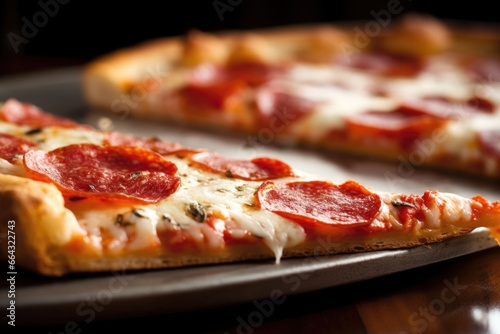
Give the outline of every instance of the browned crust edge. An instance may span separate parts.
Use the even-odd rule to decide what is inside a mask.
[[[20,177],[5,175],[0,175],[0,228],[0,233],[4,247],[0,250],[0,255],[3,261],[8,259],[8,246],[9,235],[14,236],[15,244],[15,267],[21,267],[48,275],[58,275],[66,271],[66,255],[60,247],[70,238],[77,223],[72,214],[64,206],[64,202],[60,193],[54,186]]]

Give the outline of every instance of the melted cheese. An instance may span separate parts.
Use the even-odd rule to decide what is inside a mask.
[[[132,243],[128,244],[124,243],[120,246],[129,249],[141,249],[156,242],[157,230],[165,229],[165,224],[176,226],[188,233],[200,249],[217,249],[223,247],[223,240],[217,232],[205,223],[198,220],[188,211],[191,206],[201,206],[208,216],[214,214],[234,223],[230,228],[230,232],[233,236],[244,235],[243,231],[247,231],[256,236],[263,238],[264,242],[274,253],[278,262],[284,248],[296,245],[306,240],[304,231],[299,225],[272,213],[254,208],[254,194],[261,183],[227,178],[192,168],[182,159],[172,157],[168,159],[174,162],[178,167],[178,173],[182,179],[180,189],[165,199],[155,204],[138,206],[134,208],[135,214],[130,212],[126,213],[122,210],[79,213],[79,219],[90,233],[97,234],[104,229],[119,238],[123,236],[121,227],[115,223],[118,214],[123,215],[122,221],[133,226],[135,235]],[[279,182],[286,182],[285,178]]]
[[[424,220],[416,220],[412,222],[412,230],[417,233],[421,229],[430,229],[438,231],[442,230],[450,226],[459,226],[463,223],[471,221],[472,217],[472,200],[450,193],[441,192],[436,196],[432,197],[431,203],[427,203],[428,207],[424,211]],[[399,221],[398,216],[399,215],[398,208],[391,203],[400,200],[401,195],[396,193],[376,192],[382,198],[382,206],[381,211],[377,217],[376,220],[395,230],[401,230],[405,228],[402,222]]]
[[[388,78],[377,76],[365,71],[334,65],[329,66],[309,64],[296,66],[282,79],[272,83],[284,92],[318,102],[318,106],[314,112],[293,122],[289,129],[288,135],[291,139],[304,138],[311,143],[320,140],[332,130],[336,128],[343,128],[346,116],[369,111],[390,112],[406,99],[432,96],[445,97],[462,101],[475,97],[481,97],[496,103],[496,110],[492,113],[483,114],[479,112],[466,120],[461,118],[450,120],[438,138],[431,138],[433,149],[425,152],[427,160],[436,155],[445,154],[457,157],[463,162],[482,160],[485,165],[485,173],[493,174],[498,168],[498,162],[494,159],[486,157],[481,152],[476,140],[477,132],[495,129],[500,131],[500,95],[499,84],[478,81],[460,68],[460,63],[456,63],[448,57],[437,56],[427,60],[428,64],[416,77],[402,78],[392,77]],[[384,96],[376,96],[373,92],[385,92]]]

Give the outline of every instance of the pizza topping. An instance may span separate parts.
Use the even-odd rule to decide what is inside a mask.
[[[389,112],[371,111],[347,116],[346,121],[346,128],[351,140],[356,140],[365,141],[369,138],[377,138],[377,141],[384,137],[393,138],[404,149],[411,149],[418,139],[424,134],[432,131],[446,124],[446,121],[429,116],[406,113],[399,110]]]
[[[42,132],[44,130],[41,128],[33,128],[33,129],[26,131],[24,134],[28,136],[34,135]]]
[[[469,117],[477,113],[490,113],[494,111],[494,105],[489,101],[483,98],[475,97],[465,101],[453,101],[447,98],[441,97],[427,97],[425,98],[405,101],[397,110],[405,113],[419,115],[426,115],[441,119],[455,119],[463,117]]]
[[[487,113],[494,113],[496,108],[495,104],[491,101],[485,98],[477,96],[474,96],[467,100],[466,103],[468,106],[476,110],[481,111]]]
[[[108,132],[104,140],[104,145],[115,146],[123,146],[121,145],[139,147],[151,150],[161,155],[167,155],[179,152],[185,150],[183,146],[178,143],[172,142],[163,141],[155,137],[144,138],[136,137],[131,135],[125,134],[118,132]]]
[[[129,222],[125,222],[124,219],[124,215],[122,214],[117,214],[116,218],[115,223],[116,224],[120,226],[126,226],[130,224]]]
[[[191,79],[187,87],[182,90],[182,94],[196,102],[202,102],[219,109],[227,109],[235,100],[238,94],[248,87],[256,87],[270,80],[279,69],[278,68],[258,63],[242,63],[230,65],[225,67],[218,67],[211,65],[202,65],[193,70]]]
[[[74,144],[47,152],[40,150],[30,150],[25,154],[24,163],[26,169],[32,174],[33,178],[48,182],[53,182],[63,193],[67,197],[90,197],[105,200],[111,198],[143,202],[156,202],[174,193],[180,184],[180,179],[176,176],[177,168],[173,163],[167,161],[154,152],[139,147],[119,146],[105,147],[92,144]],[[131,179],[130,174],[141,172],[141,174]]]
[[[325,181],[307,181],[276,184],[268,180],[260,186],[256,193],[257,202],[260,207],[292,220],[304,226],[316,226],[324,224],[339,227],[362,226],[369,225],[380,212],[382,204],[380,197],[354,181],[349,181],[340,185],[336,185]]]
[[[17,160],[31,148],[37,147],[35,144],[27,140],[13,136],[14,135],[4,134],[0,133],[0,158],[4,159],[12,163],[16,162]]]
[[[483,150],[489,154],[493,155],[495,157],[500,159],[500,130],[488,130],[486,131],[482,131],[478,133],[478,139],[480,146]]]
[[[190,217],[194,219],[196,221],[202,223],[203,221],[204,223],[207,218],[207,213],[204,206],[199,204],[200,203],[189,203],[186,208],[186,211]]]
[[[398,207],[410,207],[414,208],[415,206],[415,205],[409,202],[404,201],[400,200],[393,200],[392,203],[393,206]]]
[[[348,57],[342,56],[338,57],[337,62],[341,65],[346,66],[384,76],[395,77],[411,77],[415,76],[423,70],[425,64],[420,58],[409,56],[399,56],[381,53],[366,53],[353,54]]]
[[[249,180],[258,181],[275,179],[294,175],[292,168],[285,163],[279,160],[271,158],[261,157],[250,160],[235,160],[227,159],[216,153],[210,152],[202,152],[196,154],[191,157],[192,162],[199,167],[209,171],[223,175],[229,178],[235,178],[245,180]]]
[[[391,201],[393,205],[397,210],[399,223],[405,227],[410,228],[419,222],[424,220],[424,207],[425,209],[424,201],[421,197],[414,195],[402,195],[396,200]]]
[[[54,126],[70,128],[71,127],[85,127],[69,119],[56,116],[46,113],[37,106],[27,103],[22,103],[14,99],[10,99],[1,106],[0,115],[0,120],[17,125],[22,125],[36,127],[43,127]]]
[[[283,92],[277,91],[271,87],[266,87],[257,91],[256,100],[257,108],[259,112],[261,126],[269,127],[271,131],[277,132],[281,131],[292,123],[313,112],[319,104],[320,102],[315,101],[298,96]]]
[[[471,73],[476,81],[483,83],[496,83],[500,82],[500,63],[498,60],[490,59],[476,59],[470,66]]]

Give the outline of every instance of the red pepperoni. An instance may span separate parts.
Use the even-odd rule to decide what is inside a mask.
[[[493,82],[500,82],[500,63],[498,60],[490,59],[477,59],[470,64],[470,72],[474,78],[479,82],[486,84]]]
[[[358,139],[363,140],[367,138],[378,138],[383,137],[392,139],[399,143],[400,147],[404,149],[411,149],[416,140],[424,134],[431,132],[445,124],[446,120],[442,120],[430,116],[413,114],[397,110],[388,112],[372,111],[348,116],[346,120],[346,126],[349,136],[354,140]]]
[[[493,130],[481,131],[478,135],[478,139],[480,146],[484,152],[494,156],[500,160],[500,129],[495,129],[497,130]]]
[[[343,227],[365,226],[370,224],[380,212],[382,203],[378,195],[369,191],[361,185],[351,180],[339,186],[325,181],[316,181],[294,182],[279,184],[267,181],[260,186],[256,193],[257,202],[260,207],[292,220],[306,227],[325,226],[322,224]]]
[[[257,86],[266,82],[270,79],[277,73],[281,71],[279,67],[267,65],[262,63],[237,63],[239,64],[234,64],[223,67],[217,67],[213,65],[202,65],[196,68],[192,73],[191,82],[192,84],[209,85],[219,82],[240,81],[250,86]]]
[[[453,101],[450,99],[443,97],[426,97],[424,98],[405,101],[397,110],[405,113],[417,115],[426,115],[441,119],[456,119],[468,117],[478,113],[489,113],[493,112],[495,108],[492,102],[480,97],[476,97],[463,101]]]
[[[385,76],[398,77],[409,77],[414,76],[421,72],[425,65],[421,59],[413,57],[374,53],[362,53],[358,54],[354,54],[347,56],[340,56],[337,61],[339,63],[343,65]]]
[[[224,67],[217,67],[213,65],[203,65],[196,68],[193,72],[189,85],[180,92],[192,102],[205,103],[215,108],[220,109],[228,106],[243,89],[260,85],[269,80],[280,69],[262,64],[247,63],[245,64],[237,64]]]
[[[154,152],[142,148],[127,146],[113,146],[107,147],[90,144],[76,144],[59,148],[49,152],[38,150],[29,150],[24,157],[24,163],[27,170],[32,174],[33,178],[48,182],[53,182],[63,193],[67,197],[85,198],[90,197],[103,200],[112,199],[121,199],[142,202],[156,202],[174,193],[180,184],[180,178],[176,175],[177,167]]]
[[[466,103],[468,106],[478,111],[484,112],[487,113],[492,113],[494,112],[496,108],[495,104],[491,101],[484,98],[475,96],[467,100]]]
[[[19,159],[19,157],[23,155],[31,148],[37,147],[35,144],[27,140],[10,135],[6,134],[0,134],[0,158],[4,159],[12,163]]]
[[[227,159],[215,153],[208,152],[196,153],[191,157],[191,161],[196,165],[208,171],[221,174],[228,177],[254,181],[275,179],[294,175],[291,167],[285,163],[275,159],[262,157],[249,160],[233,160]]]
[[[286,93],[282,92],[276,91],[271,87],[265,87],[257,92],[256,101],[257,107],[259,114],[261,126],[265,127],[274,132],[282,131],[292,123],[313,112],[320,103]]]
[[[26,103],[22,103],[14,99],[10,99],[1,107],[0,114],[0,119],[9,123],[17,125],[22,125],[35,127],[56,126],[71,128],[72,127],[83,127],[72,120],[52,115],[43,111],[43,110],[34,105]]]
[[[189,149],[185,148],[178,143],[174,142],[161,141],[160,139],[154,137],[146,138],[142,138],[136,137],[132,135],[125,134],[118,132],[110,132],[106,134],[104,141],[104,145],[114,146],[118,146],[122,145],[139,147],[151,150],[161,155],[167,155],[175,153],[184,152],[188,151],[197,152],[198,150]]]

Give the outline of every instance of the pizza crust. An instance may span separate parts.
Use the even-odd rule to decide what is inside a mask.
[[[75,236],[81,236],[83,232],[80,227],[73,213],[64,207],[64,200],[58,189],[53,185],[15,176],[5,175],[0,175],[0,207],[4,208],[0,212],[0,233],[3,245],[7,245],[8,235],[15,236],[15,251],[16,263],[23,267],[49,275],[58,275],[66,271],[67,261],[67,255],[61,247]],[[2,259],[7,260],[7,247],[2,247],[1,252]],[[14,229],[8,229],[9,221],[15,221]]]

